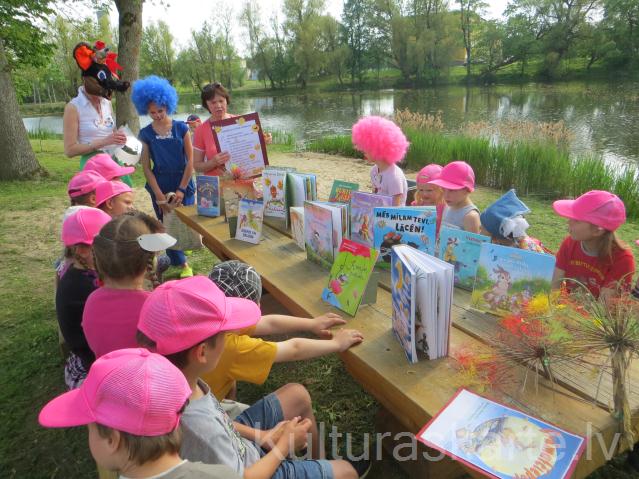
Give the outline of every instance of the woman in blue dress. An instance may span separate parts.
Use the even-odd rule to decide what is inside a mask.
[[[193,151],[188,125],[181,121],[174,120],[169,116],[176,111],[178,99],[177,92],[166,79],[155,76],[149,76],[134,83],[132,91],[132,100],[139,114],[147,114],[153,119],[152,123],[140,130],[139,139],[144,144],[140,161],[147,181],[145,187],[150,194],[154,211],[161,222],[165,213],[175,206],[195,204],[195,187],[192,179],[193,167]],[[182,267],[181,278],[194,275],[183,251],[166,250],[172,265]],[[171,192],[176,196],[169,203],[167,199]]]

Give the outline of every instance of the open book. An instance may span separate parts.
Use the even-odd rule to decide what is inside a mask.
[[[409,361],[413,363],[418,362],[418,354],[425,354],[429,360],[447,356],[448,352],[454,282],[454,266],[407,245],[392,246],[391,259],[392,305],[392,325],[394,334],[402,345]]]
[[[304,206],[304,228],[305,246],[308,259],[326,268],[330,268],[337,254],[342,238],[348,236],[348,204],[312,201],[305,201]]]

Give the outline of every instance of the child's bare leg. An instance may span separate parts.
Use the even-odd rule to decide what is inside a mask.
[[[333,472],[334,479],[358,479],[358,475],[354,468],[352,467],[350,463],[344,460],[332,460],[328,462],[330,462]]]
[[[283,414],[285,420],[289,420],[295,417],[299,416],[303,419],[309,419],[311,423],[308,433],[311,434],[310,445],[311,458],[316,459],[321,459],[325,457],[324,449],[320,447],[318,430],[315,417],[312,408],[312,403],[310,395],[303,385],[295,383],[289,383],[275,391],[275,393],[281,405]]]

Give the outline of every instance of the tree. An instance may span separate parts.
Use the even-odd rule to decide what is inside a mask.
[[[321,62],[318,46],[319,32],[319,20],[324,4],[324,0],[284,0],[284,9],[286,20],[283,27],[291,40],[293,56],[297,70],[297,80],[304,89],[311,75],[316,73]]]
[[[44,172],[37,160],[29,141],[19,110],[17,98],[11,75],[13,67],[19,63],[28,64],[42,63],[48,46],[45,42],[44,33],[37,23],[44,21],[46,15],[51,14],[50,2],[46,0],[32,0],[22,1],[10,0],[3,2],[0,8],[0,129],[1,133],[0,138],[0,180],[26,179]]]
[[[259,3],[255,0],[247,0],[240,15],[240,19],[248,34],[249,40],[250,55],[254,68],[258,69],[260,77],[268,80],[272,89],[275,89],[275,80],[273,70],[273,64],[275,57],[275,51],[269,38],[265,35],[263,26],[260,20],[260,16]]]
[[[176,58],[176,54],[174,48],[174,38],[170,31],[168,24],[161,20],[156,24],[152,24],[143,29],[143,33],[141,41],[140,62],[140,69],[143,75],[155,74],[164,77],[172,83],[175,81],[174,74],[174,69]]]
[[[342,16],[342,21],[346,37],[346,41],[349,51],[348,65],[350,70],[351,84],[355,83],[356,78],[360,85],[363,80],[363,75],[367,65],[367,52],[370,52],[370,48],[372,43],[372,18],[371,11],[373,6],[371,0],[345,0]]]
[[[481,12],[487,7],[486,3],[480,0],[456,0],[460,7],[460,20],[464,46],[466,53],[466,63],[467,79],[470,79],[472,61],[473,35],[474,29],[481,19]]]
[[[143,0],[114,0],[118,13],[118,30],[119,34],[118,51],[118,61],[123,67],[121,79],[133,83],[139,76],[139,61],[142,32],[142,20]],[[118,126],[127,124],[136,135],[139,131],[140,127],[138,115],[131,100],[131,88],[124,92],[116,92],[116,121]]]

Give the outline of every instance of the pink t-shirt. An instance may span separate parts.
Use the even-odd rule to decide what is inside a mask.
[[[83,312],[82,327],[89,346],[97,358],[117,349],[138,347],[136,340],[137,325],[140,311],[150,292],[138,290],[115,289],[104,287],[100,287],[88,296]]]
[[[403,172],[397,165],[393,164],[388,168],[381,172],[378,169],[377,165],[372,166],[370,174],[371,176],[371,181],[373,189],[373,193],[378,194],[393,196],[400,194],[402,195],[402,206],[406,204],[407,193],[408,189],[407,181]]]

